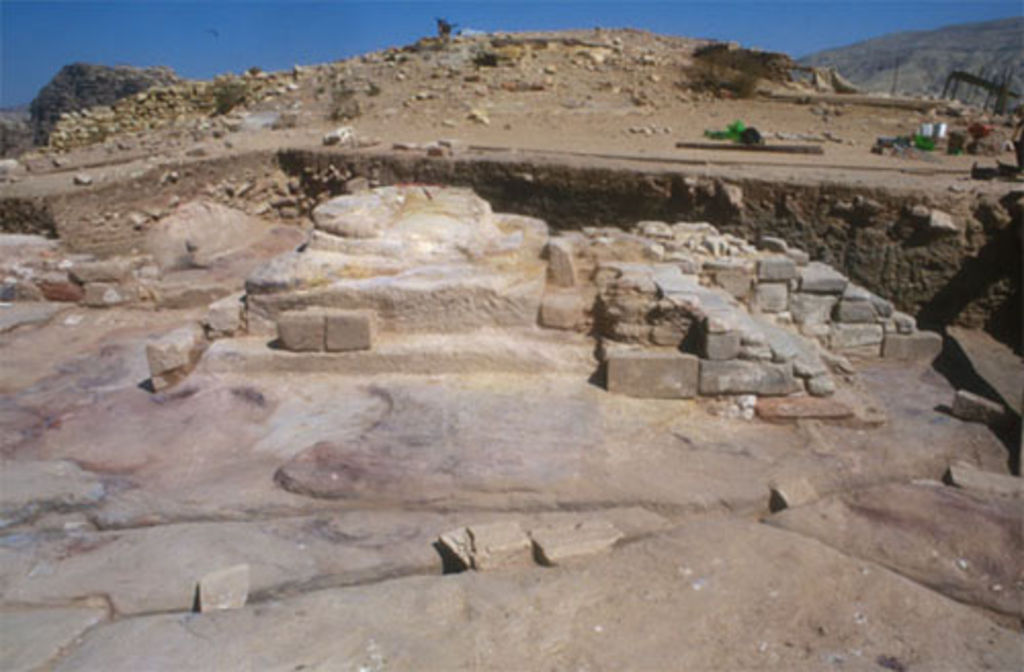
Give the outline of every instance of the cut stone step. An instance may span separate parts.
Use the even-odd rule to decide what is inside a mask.
[[[317,373],[359,375],[390,373],[424,375],[494,372],[536,374],[567,373],[587,376],[596,368],[592,341],[580,334],[535,328],[526,330],[496,330],[486,329],[460,334],[382,334],[373,350],[338,353],[310,352],[291,352],[269,348],[266,338],[252,337],[218,340],[209,348],[200,364],[200,369],[208,372],[273,373]]]

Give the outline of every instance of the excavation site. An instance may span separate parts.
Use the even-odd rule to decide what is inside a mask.
[[[1024,492],[1020,483],[1023,179],[1013,165],[1014,106],[921,95],[882,95],[854,86],[836,69],[800,65],[784,54],[630,29],[521,33],[444,32],[340,61],[191,81],[173,75],[111,102],[59,113],[44,142],[0,165],[0,669],[29,671],[328,670],[1020,670],[1024,662]],[[69,71],[99,88],[105,71]]]

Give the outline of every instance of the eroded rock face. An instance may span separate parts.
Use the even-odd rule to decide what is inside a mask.
[[[198,200],[181,205],[173,213],[156,224],[147,234],[145,246],[147,252],[153,256],[161,269],[166,270],[207,266],[215,262],[218,257],[245,248],[268,231],[267,225],[243,212],[213,202]]]
[[[385,257],[395,257],[410,265],[444,261],[460,261],[480,256],[499,249],[503,233],[496,224],[490,205],[468,189],[427,187],[384,187],[367,193],[336,198],[315,208],[313,217],[318,235],[313,238],[312,247],[356,254],[378,254]]]
[[[1019,500],[978,496],[963,490],[937,485],[912,485],[896,484],[854,491],[824,499],[812,505],[788,509],[768,519],[769,524],[816,538],[848,554],[876,562],[914,579],[954,599],[1019,617],[1023,614],[1024,560],[1022,541],[1024,510]]]
[[[246,282],[250,310],[274,322],[285,311],[316,307],[375,311],[382,330],[451,332],[487,326],[527,326],[535,324],[544,290],[546,268],[540,256],[547,239],[547,227],[537,219],[493,214],[488,203],[467,189],[432,187],[389,187],[333,199],[314,210],[315,228],[305,249],[278,257],[252,274]]]

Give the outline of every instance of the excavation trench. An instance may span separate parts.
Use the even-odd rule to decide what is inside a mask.
[[[470,187],[492,204],[494,210],[542,218],[554,231],[606,226],[628,228],[640,220],[707,221],[726,232],[754,241],[765,235],[776,236],[846,273],[854,281],[889,299],[931,330],[954,324],[985,330],[1019,353],[1021,345],[1021,222],[1024,217],[1024,189],[1008,187],[1000,194],[874,187],[842,182],[736,177],[685,163],[632,163],[597,157],[538,155],[527,156],[511,152],[470,152],[451,158],[431,158],[416,153],[289,149],[164,165],[145,174],[87,190],[63,192],[40,198],[0,198],[0,232],[57,235],[73,250],[105,255],[123,253],[139,247],[146,232],[123,215],[158,200],[207,197],[214,182],[243,179],[243,174],[275,172],[298,186],[294,201],[301,216],[329,196],[345,193],[350,179],[364,176],[371,186],[404,183],[442,184]],[[936,211],[950,215],[958,230],[943,230],[930,226],[929,214]]]
[[[556,231],[605,226],[628,228],[640,220],[708,221],[723,231],[754,241],[765,235],[780,237],[817,259],[843,270],[852,280],[893,301],[902,309],[917,316],[923,326],[935,329],[952,324],[984,329],[1019,352],[1021,337],[1021,224],[1024,190],[1008,191],[1002,196],[948,192],[923,194],[912,190],[870,188],[838,183],[801,184],[783,180],[727,179],[703,175],[698,168],[673,166],[644,169],[582,165],[580,161],[522,160],[514,156],[445,160],[397,155],[288,150],[277,155],[282,170],[300,179],[304,193],[314,198],[344,193],[346,180],[358,175],[380,184],[412,183],[445,184],[470,187],[491,203],[495,210],[542,218]],[[950,214],[959,228],[957,233],[931,230],[922,214],[933,210]]]

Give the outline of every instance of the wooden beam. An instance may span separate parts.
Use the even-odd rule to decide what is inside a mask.
[[[675,146],[681,149],[739,151],[764,152],[773,153],[823,155],[823,148],[819,145],[771,145],[767,144],[757,145],[749,145],[734,143],[696,142],[677,142]]]

